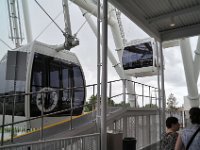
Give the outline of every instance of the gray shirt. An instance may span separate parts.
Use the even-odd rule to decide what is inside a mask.
[[[181,134],[180,133],[182,141],[185,147],[186,147],[192,136],[200,126],[199,124],[192,124],[192,125],[184,129],[183,130]],[[195,137],[189,148],[189,150],[199,150],[200,148],[200,131]]]

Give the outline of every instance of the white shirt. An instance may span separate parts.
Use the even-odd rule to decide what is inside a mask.
[[[181,139],[185,147],[186,147],[191,138],[198,128],[199,126],[200,128],[200,125],[198,124],[192,124],[192,125],[184,129],[183,130],[181,134],[179,135],[181,135]],[[200,150],[200,131],[195,137],[189,148],[189,150]]]

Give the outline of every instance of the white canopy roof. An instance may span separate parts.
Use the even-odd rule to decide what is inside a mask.
[[[146,32],[146,33],[160,41],[164,41],[176,39],[185,37],[194,36],[200,34],[200,0],[108,0],[120,10],[130,19]]]

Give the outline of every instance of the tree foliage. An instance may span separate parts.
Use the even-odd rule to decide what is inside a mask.
[[[84,110],[86,112],[88,112],[96,109],[96,105],[97,97],[96,95],[92,95],[89,99],[88,103],[87,101],[86,104],[87,105]],[[107,97],[108,106],[115,106],[115,103],[112,99],[108,98]]]
[[[174,94],[171,93],[168,98],[167,101],[167,109],[171,111],[176,110],[177,109],[177,105],[178,103],[176,97],[175,98]]]
[[[155,104],[147,104],[143,107],[146,108],[157,108],[159,107]]]

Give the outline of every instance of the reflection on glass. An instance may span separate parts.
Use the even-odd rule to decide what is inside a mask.
[[[80,106],[82,106],[84,103],[83,99],[85,96],[85,92],[83,87],[84,85],[84,81],[82,77],[83,76],[81,71],[80,67],[76,66],[73,67],[74,82],[74,86],[77,87],[81,87],[79,88],[75,88],[74,100],[74,105],[75,107]],[[82,111],[82,107],[77,109],[76,109],[75,113],[77,114],[81,112]]]
[[[59,80],[60,82],[59,77],[59,70],[58,66],[51,64],[50,67],[50,87],[55,87],[55,88],[59,87]]]
[[[60,110],[67,109],[71,107],[71,103],[72,101],[72,106],[79,106],[84,104],[85,94],[85,89],[83,88],[75,88],[74,90],[74,87],[83,87],[84,85],[83,75],[79,66],[76,65],[71,63],[72,64],[63,63],[63,61],[56,60],[51,57],[39,54],[35,54],[32,73],[32,83],[31,88],[32,92],[49,90],[53,91],[58,90],[52,94],[55,95],[49,94],[45,94],[44,100],[44,106],[43,107],[45,111],[44,113],[48,113],[53,112]],[[37,94],[33,94],[32,96],[31,103],[31,116],[37,116],[41,114],[42,103],[41,102],[42,98],[41,96]],[[74,111],[72,113],[78,115],[82,113],[82,108]],[[71,113],[68,111],[58,115],[68,115]]]
[[[126,47],[125,48],[124,50],[122,59],[124,70],[139,68],[152,66],[153,64],[153,52],[151,42],[146,42],[148,43],[137,44],[139,45],[134,45]]]
[[[63,84],[62,82],[64,90],[62,94],[63,94],[62,101],[64,103],[67,105],[70,105],[70,91],[69,87],[70,88],[72,83],[71,82],[70,75],[69,77],[69,72],[70,70],[68,66],[64,65],[63,64],[62,71],[62,80]]]

